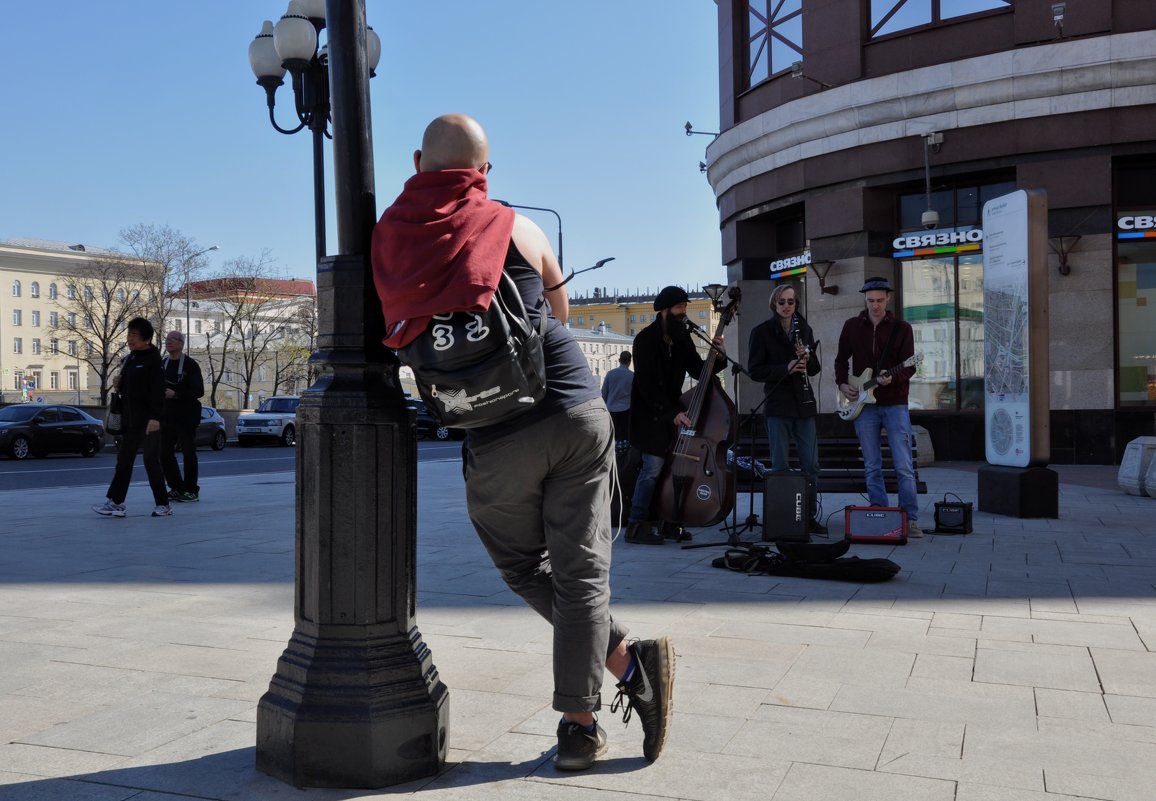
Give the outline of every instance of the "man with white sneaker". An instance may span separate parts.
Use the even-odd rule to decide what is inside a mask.
[[[172,514],[160,456],[164,393],[164,377],[159,349],[152,343],[154,328],[147,319],[138,317],[128,321],[126,342],[129,352],[122,363],[115,385],[122,402],[122,431],[114,474],[105,503],[92,507],[97,514],[110,517],[126,517],[125,501],[137,453],[143,442],[143,460],[155,504],[152,517],[164,517]]]

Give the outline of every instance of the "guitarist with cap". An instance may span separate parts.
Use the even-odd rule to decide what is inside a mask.
[[[917,522],[918,508],[912,453],[912,430],[908,407],[909,382],[916,369],[912,366],[889,370],[914,357],[914,335],[909,323],[896,319],[888,307],[894,289],[885,277],[871,277],[866,280],[860,291],[865,297],[865,310],[844,323],[834,363],[836,385],[844,397],[851,402],[859,400],[860,390],[849,381],[849,366],[857,377],[871,370],[876,375],[875,402],[864,404],[853,422],[863,455],[869,503],[874,506],[888,506],[882,466],[881,432],[886,429],[898,482],[898,502],[907,515],[907,535],[914,538],[923,537],[923,532]]]

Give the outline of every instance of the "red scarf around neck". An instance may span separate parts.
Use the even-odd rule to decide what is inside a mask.
[[[401,194],[382,215],[372,234],[371,255],[373,275],[386,324],[385,346],[399,349],[424,332],[433,314],[487,309],[499,282],[516,215],[513,209],[488,199],[486,176],[475,168],[420,172],[407,181]]]

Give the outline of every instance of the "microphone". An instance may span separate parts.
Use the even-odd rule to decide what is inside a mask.
[[[688,318],[684,316],[683,321],[689,330],[694,331],[705,333],[704,329],[698,325]]]

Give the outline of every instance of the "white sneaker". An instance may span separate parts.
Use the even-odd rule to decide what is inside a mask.
[[[106,502],[100,505],[95,505],[91,507],[95,513],[105,516],[118,517],[122,518],[126,516],[125,504],[116,504],[110,500],[106,500]]]
[[[923,530],[915,521],[908,521],[907,528],[907,536],[910,538],[921,538],[925,535]]]
[[[170,505],[165,505],[161,506],[157,506],[152,513],[151,517],[157,517],[172,516],[173,512]]]

